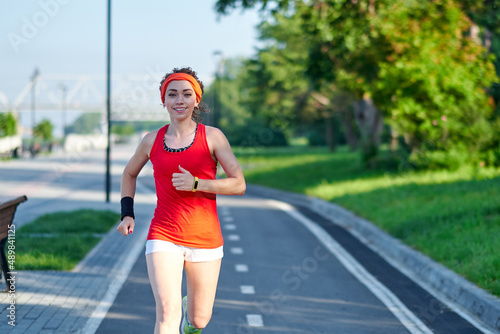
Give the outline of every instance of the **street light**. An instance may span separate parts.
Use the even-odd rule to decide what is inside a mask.
[[[66,111],[67,107],[66,102],[66,98],[67,86],[62,83],[61,82],[59,86],[62,94],[61,99],[62,119],[62,125],[63,133],[62,131],[63,139],[63,148],[66,138]]]
[[[213,52],[213,56],[216,66],[214,89],[214,105],[213,122],[215,127],[219,127],[220,117],[221,115],[222,105],[220,97],[221,93],[221,80],[223,67],[224,57],[222,51],[217,50]]]
[[[35,114],[36,106],[36,84],[38,80],[40,74],[38,68],[35,68],[33,75],[31,77],[32,86],[31,89],[31,118],[32,127],[31,125],[32,133],[32,138],[33,142],[31,146],[30,145],[30,150],[33,158],[35,155],[35,131],[34,131],[36,124]]]
[[[107,139],[106,162],[106,202],[109,203],[110,201],[111,184],[110,165],[111,127],[111,105],[110,101],[111,97],[111,0],[108,0],[107,31],[107,95],[106,99],[107,119]]]

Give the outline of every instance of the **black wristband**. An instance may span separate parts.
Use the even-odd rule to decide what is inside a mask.
[[[134,211],[133,207],[134,201],[135,200],[131,197],[126,196],[128,197],[123,197],[121,200],[121,219],[122,221],[124,217],[128,216],[133,218],[134,220],[135,218]]]

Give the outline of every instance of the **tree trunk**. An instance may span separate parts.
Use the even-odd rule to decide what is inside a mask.
[[[395,131],[393,127],[390,128],[391,137],[390,146],[390,150],[394,152],[398,150],[399,143],[398,142],[398,138],[399,136],[396,130]]]
[[[335,151],[336,147],[336,143],[334,130],[333,123],[333,117],[334,116],[330,115],[326,118],[326,134],[325,132],[326,138],[326,142],[328,147],[331,152]]]
[[[359,145],[359,139],[354,124],[354,117],[352,108],[346,108],[348,109],[339,113],[340,120],[344,129],[344,131],[347,143],[351,150],[354,151],[358,149]]]
[[[372,99],[368,97],[363,97],[363,99],[354,102],[353,105],[355,118],[361,133],[362,141],[362,146],[364,161],[368,166],[373,167],[373,159],[376,157],[381,140],[381,136],[383,127],[383,119],[381,113],[375,106]]]
[[[479,26],[473,22],[471,20],[470,30],[469,34],[472,40],[473,40],[478,44],[482,44],[482,42],[479,36],[480,30]]]
[[[485,31],[483,44],[487,49],[487,50],[491,52],[491,48],[492,44],[493,34],[490,30],[486,28]]]

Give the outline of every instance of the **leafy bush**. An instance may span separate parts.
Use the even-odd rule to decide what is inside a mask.
[[[417,169],[440,170],[448,170],[453,171],[457,170],[462,166],[470,164],[471,158],[469,154],[464,150],[452,150],[448,151],[430,151],[422,153],[418,152],[413,152],[409,157],[408,161],[412,165]]]
[[[8,113],[0,113],[0,137],[3,137],[15,135],[17,132],[17,120],[16,116],[12,113],[10,112],[6,112]]]
[[[254,121],[244,126],[223,129],[223,130],[232,146],[264,146],[268,147],[277,146],[288,146],[288,142],[284,133],[281,129],[273,128],[264,125],[263,122],[258,121]]]
[[[308,144],[311,146],[326,146],[326,141],[324,137],[318,130],[315,129],[310,131],[307,134]]]
[[[43,140],[50,140],[53,138],[52,134],[54,127],[52,123],[48,120],[47,119],[43,119],[39,124],[37,124],[33,130],[34,132],[34,136]]]
[[[97,113],[92,112],[90,113],[84,113],[77,118],[73,123],[73,124],[66,127],[65,132],[68,133],[85,134],[89,134],[94,133],[100,129],[101,125],[102,117],[102,113]]]

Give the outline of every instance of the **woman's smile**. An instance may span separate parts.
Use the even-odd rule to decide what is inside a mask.
[[[174,107],[173,110],[179,113],[181,113],[187,110],[187,107]]]

